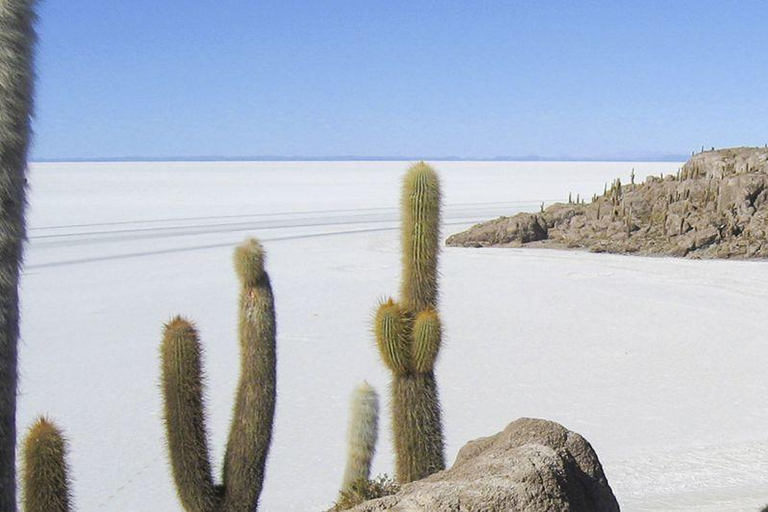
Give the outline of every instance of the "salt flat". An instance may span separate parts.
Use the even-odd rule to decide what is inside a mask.
[[[398,210],[399,178],[408,164],[401,162],[33,163],[30,178],[30,228],[22,290],[21,380],[19,422],[22,431],[38,413],[49,413],[69,434],[77,510],[180,511],[165,455],[160,398],[158,348],[162,323],[178,312],[195,319],[206,348],[209,426],[217,466],[222,458],[237,374],[236,313],[237,285],[230,263],[232,247],[249,235],[265,241],[278,314],[278,399],[275,433],[260,510],[275,512],[321,510],[333,503],[343,470],[348,395],[365,378],[385,396],[389,378],[378,358],[369,328],[377,299],[397,293],[399,274]],[[768,373],[768,345],[763,336],[768,320],[768,262],[694,261],[524,249],[447,249],[441,259],[441,310],[446,333],[437,372],[442,397],[449,462],[467,440],[494,433],[519,416],[550,418],[584,435],[595,447],[623,510],[755,510],[768,502]],[[678,163],[436,162],[444,184],[444,236],[475,222],[566,198],[569,191],[588,198],[615,177],[677,171]],[[373,472],[393,472],[386,413]]]

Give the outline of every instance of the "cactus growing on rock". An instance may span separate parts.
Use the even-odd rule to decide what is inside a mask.
[[[352,396],[348,434],[348,442],[347,463],[341,489],[341,495],[352,492],[353,486],[356,482],[369,480],[371,465],[378,436],[378,414],[379,410],[378,395],[372,386],[365,382],[355,389]]]
[[[441,344],[441,328],[437,308],[437,268],[439,248],[440,194],[439,180],[434,170],[425,163],[421,162],[410,167],[403,180],[401,241],[403,250],[402,260],[401,303],[397,303],[390,299],[379,306],[374,323],[374,330],[381,357],[392,373],[391,400],[392,426],[396,459],[396,476],[399,483],[406,483],[423,478],[445,468],[440,404],[434,373],[434,366]]]
[[[0,214],[0,327],[0,511],[11,512],[16,510],[16,483],[15,479],[16,443],[17,352],[18,348],[19,322],[18,288],[23,246],[26,233],[24,215],[26,200],[26,172],[28,148],[31,136],[30,119],[32,114],[34,77],[33,64],[34,49],[36,38],[34,29],[35,17],[35,0],[1,0],[0,5]]]
[[[23,507],[25,512],[66,512],[70,510],[71,498],[66,461],[66,441],[61,432],[53,423],[44,418],[39,418],[31,428],[24,442],[23,455]]]
[[[189,512],[234,512],[256,510],[263,483],[265,465],[271,440],[276,396],[276,327],[273,297],[269,277],[264,267],[264,253],[259,241],[252,239],[235,249],[234,266],[241,283],[239,321],[241,369],[230,432],[224,460],[222,484],[217,486],[213,480],[207,442],[203,396],[203,381],[200,343],[194,325],[178,316],[165,326],[161,350],[165,424],[173,475],[181,503]]]

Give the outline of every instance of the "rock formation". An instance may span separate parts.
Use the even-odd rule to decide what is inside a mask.
[[[481,223],[448,238],[447,245],[471,247],[502,246],[518,247],[526,245],[562,248],[584,248],[594,252],[633,253],[648,255],[665,255],[695,258],[735,258],[768,257],[768,148],[735,148],[702,152],[694,156],[674,175],[649,177],[641,184],[621,184],[618,179],[600,196],[595,195],[589,204],[553,204],[541,213],[523,213]]]
[[[462,448],[453,467],[402,487],[397,494],[364,503],[350,510],[357,512],[391,511],[396,512],[468,512],[472,511],[537,512],[565,511],[572,512],[612,512],[620,510],[618,504],[609,486],[596,454],[588,442],[578,434],[550,421],[522,418],[511,423],[501,432],[493,436],[472,441]]]

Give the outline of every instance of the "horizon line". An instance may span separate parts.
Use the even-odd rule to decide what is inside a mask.
[[[274,155],[225,157],[227,156],[180,156],[158,157],[131,156],[123,157],[83,157],[61,158],[30,158],[29,163],[95,163],[118,162],[263,162],[338,161],[464,161],[491,162],[616,162],[686,162],[691,156],[679,154],[634,155],[626,155],[586,157],[571,157],[567,156],[553,157],[544,157],[535,155],[519,156],[471,157],[447,156],[405,156],[401,155],[387,156],[361,156],[347,155],[323,156],[286,156]]]

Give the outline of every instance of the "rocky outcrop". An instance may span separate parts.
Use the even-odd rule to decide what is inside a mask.
[[[481,512],[508,511],[545,512],[556,511],[585,512],[611,512],[620,510],[594,450],[584,438],[551,421],[523,418],[510,424],[501,432],[493,436],[472,441],[461,449],[453,467],[424,479],[404,486],[397,494],[364,503],[350,510],[358,512],[388,511],[397,512]]]
[[[768,148],[735,148],[700,153],[694,156],[674,175],[647,178],[644,183],[622,185],[618,180],[600,196],[595,195],[589,204],[555,204],[536,214],[525,213],[481,223],[448,238],[447,245],[472,247],[536,245],[540,246],[582,248],[597,252],[628,253],[680,256],[695,258],[731,258],[768,257]]]

